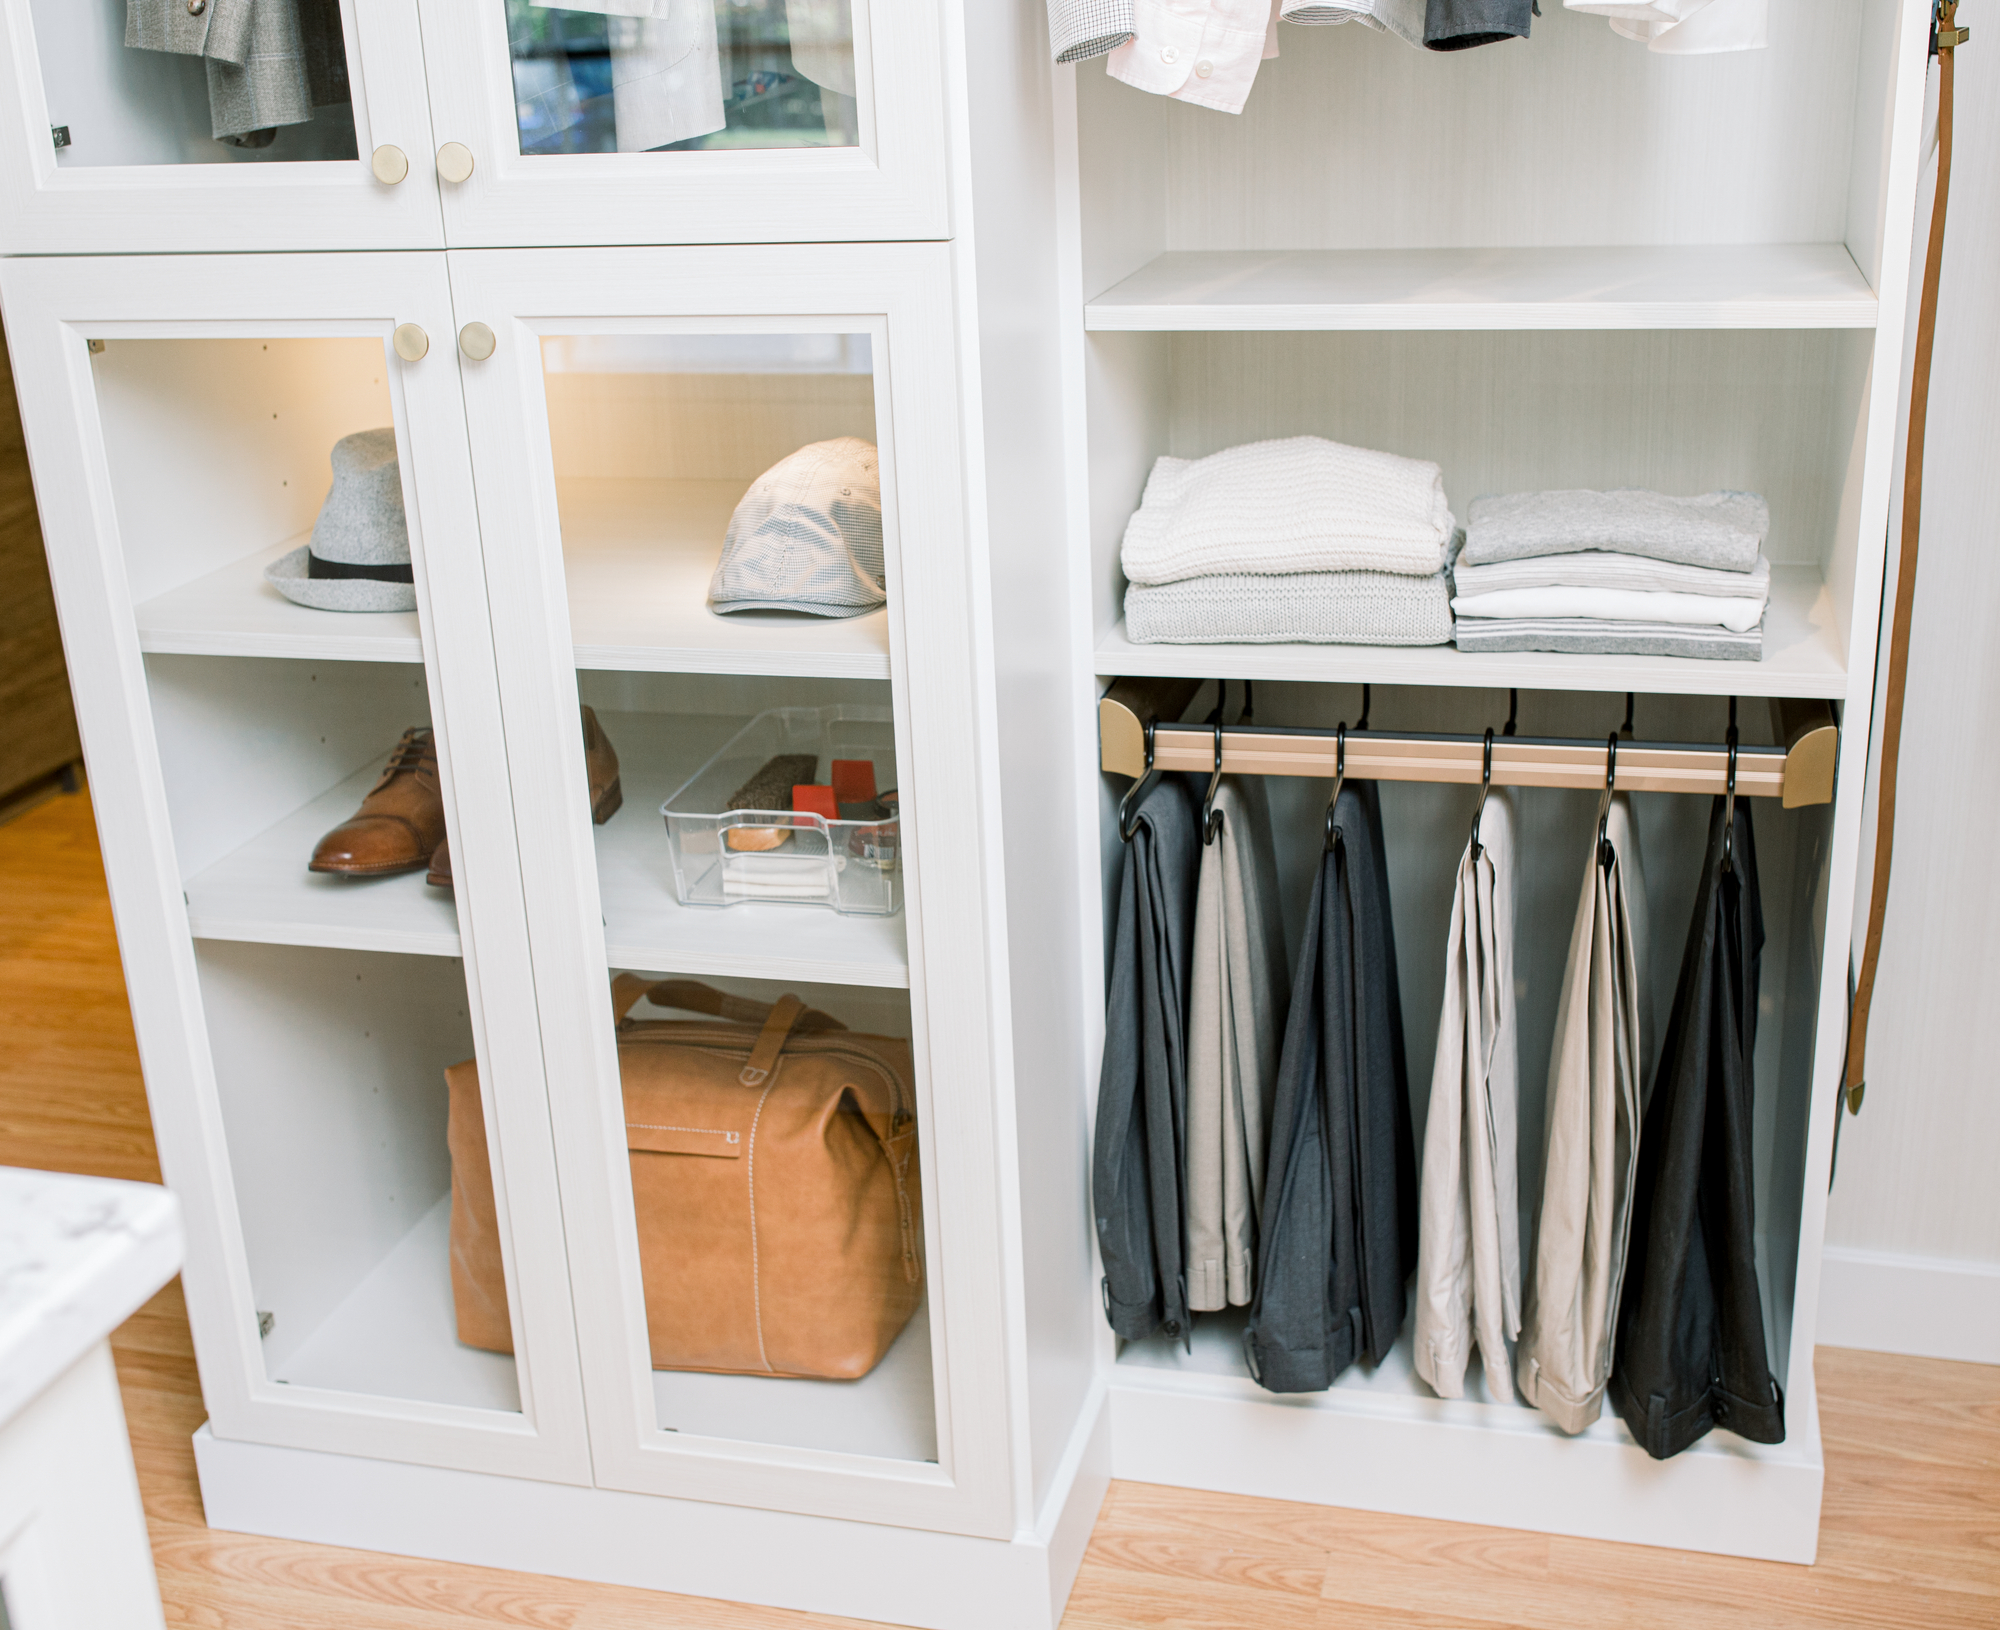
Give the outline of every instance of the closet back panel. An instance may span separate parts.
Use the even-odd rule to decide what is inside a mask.
[[[139,603],[310,529],[331,485],[330,448],[344,435],[393,423],[384,346],[378,338],[110,339],[91,365],[132,601]]]
[[[407,728],[431,723],[424,670],[418,665],[152,654],[144,660],[180,877],[186,881],[385,754]]]
[[[1826,809],[1783,811],[1774,800],[1757,800],[1754,816],[1765,931],[1755,1068],[1755,1163],[1760,1275],[1773,1373],[1787,1378],[1819,963],[1817,951],[1830,823]],[[1523,1242],[1532,1241],[1541,1185],[1547,1072],[1562,978],[1596,816],[1597,794],[1570,789],[1515,789],[1521,836],[1516,859],[1515,946],[1519,1073],[1519,1169]],[[1414,1130],[1422,1150],[1455,874],[1478,795],[1474,787],[1382,782],[1380,792],[1386,834]],[[1697,889],[1711,805],[1705,798],[1639,793],[1632,800],[1645,874],[1648,924],[1643,975],[1650,1004],[1649,1076],[1668,1022]],[[1287,958],[1295,962],[1312,882],[1322,851],[1328,781],[1273,777],[1265,779],[1271,804]],[[1460,733],[1507,718],[1507,692],[1378,685],[1372,695],[1372,727]],[[1359,687],[1264,682],[1254,693],[1259,724],[1329,729],[1360,716]],[[1518,725],[1522,735],[1603,737],[1621,723],[1622,700],[1611,696],[1524,691]],[[1646,696],[1635,702],[1635,732],[1641,740],[1720,741],[1727,726],[1727,701],[1716,697]],[[1106,924],[1114,924],[1121,851],[1114,812],[1124,779],[1106,776],[1102,845]],[[1739,711],[1743,741],[1770,742],[1768,708],[1752,701]],[[1214,704],[1207,688],[1186,713],[1199,720]],[[1232,685],[1231,714],[1241,705],[1241,690]]]
[[[1660,331],[1093,334],[1089,336],[1095,629],[1100,639],[1121,615],[1123,584],[1116,553],[1156,455],[1203,456],[1246,441],[1306,434],[1439,462],[1452,509],[1463,524],[1470,500],[1485,494],[1548,488],[1637,486],[1675,493],[1737,487],[1765,494],[1773,517],[1767,551],[1774,563],[1816,566],[1842,592],[1832,608],[1846,639],[1855,539],[1849,475],[1856,464],[1872,335],[1865,331]]]
[[[1660,56],[1613,34],[1603,18],[1545,4],[1529,41],[1458,53],[1427,53],[1360,26],[1278,28],[1281,56],[1263,63],[1240,117],[1149,96],[1110,79],[1095,61],[1078,69],[1086,235],[1104,234],[1106,256],[1086,256],[1087,297],[1161,250],[1560,245],[1842,242],[1856,213],[1863,256],[1878,237],[1871,160],[1854,167],[1858,73],[1866,50],[1869,82],[1884,80],[1891,31],[1864,0],[1771,0],[1769,49],[1704,56]]]

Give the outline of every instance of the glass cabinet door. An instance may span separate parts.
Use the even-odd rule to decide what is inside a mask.
[[[35,471],[163,1165],[190,1218],[186,1291],[215,1435],[585,1483],[589,1480],[520,891],[442,257],[433,255],[149,261],[26,259],[3,267],[15,373],[35,427]]]
[[[19,114],[0,142],[0,253],[198,251],[436,247],[442,242],[420,34],[411,8],[388,0],[81,0],[0,0],[0,78]]]
[[[991,1190],[972,1128],[988,1118],[980,891],[951,882],[978,843],[966,780],[971,611],[951,602],[964,567],[944,247],[894,245],[804,248],[776,268],[752,248],[452,253],[456,309],[481,329],[463,370],[490,572],[511,586],[494,607],[517,809],[546,856],[527,879],[598,1481],[635,1490],[976,1532],[1007,1531],[1004,1412],[991,1407],[998,1263],[980,1232],[953,1219]]]
[[[874,5],[868,0],[526,0],[425,0],[422,8],[439,142],[452,143],[453,166],[440,166],[447,238],[455,245],[792,241],[937,237],[947,236],[938,30],[934,7]]]

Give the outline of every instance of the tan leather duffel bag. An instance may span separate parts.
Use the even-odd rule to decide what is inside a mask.
[[[789,994],[770,1005],[733,997],[697,982],[621,976],[613,984],[626,1129],[652,1360],[654,1368],[838,1379],[859,1379],[879,1362],[916,1309],[922,1291],[921,1220],[909,1044],[898,1039],[856,1034]],[[513,1351],[476,1063],[469,1061],[448,1069],[452,1169],[451,1270],[460,1341],[493,1351]],[[642,995],[662,1006],[716,1015],[703,1021],[636,1021],[627,1016]]]

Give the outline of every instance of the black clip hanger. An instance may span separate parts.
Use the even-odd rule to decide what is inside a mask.
[[[1484,807],[1490,790],[1494,736],[1494,730],[1489,726],[1484,733],[1482,777],[1479,799],[1472,819],[1470,835],[1470,854],[1475,861],[1481,856],[1480,825]]]
[[[1214,808],[1214,802],[1223,773],[1223,716],[1226,709],[1227,681],[1217,680],[1217,705],[1212,717],[1214,733],[1214,752],[1212,776],[1204,796],[1202,818],[1202,836],[1204,846],[1212,845],[1223,826],[1223,814]]]
[[[1733,838],[1738,752],[1737,699],[1731,696],[1729,706],[1729,722],[1726,738],[1728,754],[1725,796],[1725,823],[1722,854],[1722,869],[1733,875]]]
[[[1598,823],[1597,848],[1599,863],[1608,870],[1615,862],[1615,852],[1608,838],[1608,816],[1615,788],[1618,736],[1614,731],[1607,739],[1606,782],[1601,796]]]
[[[1634,719],[1635,693],[1627,692],[1626,697],[1626,707],[1624,719],[1618,733],[1621,738],[1628,741],[1634,739]]]
[[[1149,719],[1144,728],[1144,768],[1141,776],[1134,781],[1122,798],[1119,811],[1119,833],[1123,842],[1130,843],[1136,832],[1136,820],[1139,803],[1156,776],[1154,734],[1156,725]]]
[[[1336,772],[1333,791],[1328,804],[1325,817],[1325,852],[1331,853],[1338,843],[1344,843],[1344,836],[1335,819],[1337,804],[1345,780],[1345,737],[1348,729],[1343,720],[1338,727],[1336,742]]]
[[[1360,715],[1354,727],[1358,731],[1366,731],[1369,727],[1369,717],[1372,706],[1372,686],[1366,683],[1362,685],[1362,702]]]
[[[1517,688],[1509,688],[1509,713],[1501,732],[1502,736],[1511,737],[1516,734],[1519,692]]]

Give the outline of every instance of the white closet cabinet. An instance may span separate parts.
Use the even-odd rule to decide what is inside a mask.
[[[187,1296],[213,1432],[220,1438],[572,1483],[590,1479],[499,698],[444,264],[436,255],[0,261],[0,283],[54,576],[162,1165],[188,1220]],[[303,543],[328,486],[328,449],[342,434],[394,424],[419,607],[414,613],[326,614],[291,604],[263,583],[265,564]],[[450,1181],[442,1069],[478,1057],[503,1227],[515,1356],[478,1352],[455,1341],[445,1235]],[[406,727],[435,728],[457,891],[426,888],[422,872],[366,881],[307,873],[318,836],[351,813]],[[404,364],[388,343],[399,324],[432,336],[427,356]]]
[[[1508,717],[1507,688],[1519,686],[1522,733],[1604,739],[1635,692],[1639,739],[1721,742],[1731,697],[1829,698],[1846,724],[1831,807],[1755,810],[1767,928],[1757,1060],[1756,1208],[1767,1347],[1786,1401],[1787,1441],[1760,1448],[1719,1429],[1671,1462],[1652,1463],[1611,1412],[1573,1441],[1516,1404],[1436,1398],[1412,1371],[1408,1340],[1376,1369],[1357,1365],[1324,1394],[1274,1397],[1249,1378],[1236,1314],[1201,1315],[1190,1343],[1100,1341],[1116,1476],[1804,1562],[1814,1554],[1823,1473],[1811,1363],[1821,1239],[1844,1041],[1848,956],[1910,265],[1929,7],[1887,0],[1772,0],[1768,49],[1700,58],[1652,55],[1593,17],[1545,3],[1530,39],[1440,57],[1357,27],[1284,28],[1239,119],[1136,93],[1087,62],[1051,88],[1067,410],[1072,472],[1066,549],[1039,557],[1069,582],[1071,703],[1080,777],[1096,770],[1094,700],[1118,676],[1188,676],[1255,684],[1259,725],[1354,725],[1369,683],[1376,727],[1476,734]],[[1137,645],[1126,636],[1118,545],[1154,460],[1304,432],[1439,462],[1457,515],[1479,494],[1555,488],[1755,489],[1770,499],[1775,584],[1759,663],[1325,646]],[[1596,795],[1526,793],[1517,934],[1523,1205],[1540,1196],[1542,1092],[1554,1007]],[[1478,787],[1383,785],[1414,1126],[1422,1139],[1452,883]],[[1647,982],[1664,1025],[1694,894],[1706,799],[1639,795],[1652,921]],[[1095,1013],[1122,852],[1115,820],[1123,775],[1077,806],[1087,1012]],[[1325,782],[1270,781],[1291,949],[1320,844]],[[1762,703],[1744,703],[1745,740],[1770,739]],[[1188,717],[1204,719],[1216,693],[1205,685]]]
[[[845,240],[945,237],[947,229],[940,8],[862,0],[654,0],[651,18],[617,16],[647,9],[635,0],[597,0],[568,12],[534,0],[420,0],[437,140],[464,144],[472,171],[462,180],[440,167],[447,240],[452,246]]]
[[[878,6],[868,0],[582,0],[571,10],[535,0],[338,0],[339,37],[327,39],[312,74],[313,96],[332,98],[305,122],[229,144],[212,138],[209,67],[201,58],[126,46],[127,0],[0,0],[0,79],[15,110],[0,171],[0,253],[192,252],[612,243],[743,242],[940,238],[948,235],[941,18],[934,5]]]
[[[283,127],[267,146],[244,148],[214,140],[206,65],[200,58],[125,47],[126,0],[0,0],[0,85],[12,110],[0,159],[0,254],[434,248],[443,242],[422,39],[415,8],[398,0],[340,0],[341,42],[350,101],[316,108],[309,123]]]
[[[1010,1532],[1004,1392],[1004,1275],[987,1111],[995,1093],[986,990],[999,965],[998,914],[982,899],[981,772],[966,732],[982,713],[979,651],[964,609],[974,602],[951,375],[950,251],[943,245],[811,246],[771,253],[748,247],[467,252],[449,256],[459,315],[493,329],[494,353],[463,368],[488,569],[513,590],[496,601],[495,631],[531,918],[551,1075],[596,1473],[606,1486],[1000,1537]],[[757,990],[797,989],[855,1029],[904,1033],[914,1042],[927,1275],[926,1306],[871,1375],[849,1384],[650,1372],[617,1066],[606,993],[612,970],[760,981]],[[769,905],[681,906],[665,873],[660,804],[756,712],[838,704],[892,721],[901,831],[902,909],[885,915]],[[785,612],[714,615],[704,602],[719,539],[743,486],[795,447],[846,434],[878,445],[889,606],[857,619],[816,619]],[[593,705],[620,752],[627,810],[592,834],[583,788],[577,699]]]
[[[1356,28],[1285,29],[1240,119],[1166,102],[1049,62],[1040,6],[852,5],[854,95],[838,89],[839,5],[766,2],[825,80],[744,77],[753,146],[618,151],[612,12],[453,0],[343,6],[357,137],[352,154],[200,164],[134,144],[110,164],[54,161],[42,69],[61,7],[0,0],[21,122],[4,130],[0,285],[163,1163],[189,1217],[188,1296],[211,1419],[195,1439],[208,1520],[228,1528],[956,1630],[1055,1625],[1110,1475],[1801,1561],[1814,1553],[1822,1471],[1811,1362],[1919,155],[1927,8],[1913,0],[1772,0],[1772,45],[1738,57],[1662,58],[1552,4],[1529,42],[1437,57]],[[1429,1396],[1401,1356],[1305,1398],[1260,1393],[1222,1316],[1186,1345],[1113,1342],[1101,1319],[1088,1170],[1121,776],[1100,775],[1095,708],[1109,682],[1145,675],[1256,682],[1259,721],[1325,727],[1360,711],[1396,728],[1476,732],[1520,689],[1523,731],[1602,737],[1634,691],[1641,737],[1718,740],[1732,694],[1755,742],[1767,697],[1830,700],[1846,724],[1833,804],[1756,811],[1767,924],[1755,1155],[1762,1287],[1790,1437],[1766,1450],[1717,1434],[1657,1465],[1610,1419],[1570,1441],[1521,1408]],[[1165,647],[1125,637],[1117,544],[1154,459],[1305,431],[1440,461],[1451,499],[1546,486],[1755,487],[1771,499],[1778,589],[1759,664],[1332,647]],[[786,991],[914,1050],[922,1180],[923,1304],[878,1368],[852,1384],[653,1371],[608,987],[615,972],[694,978],[761,1000]],[[680,903],[661,804],[755,717],[790,707],[855,721],[901,798],[899,865],[861,906]],[[888,607],[855,619],[711,615],[705,595],[734,503],[785,452],[844,435],[879,448]],[[331,617],[277,599],[260,574],[313,524],[339,434],[396,426],[419,610]],[[311,877],[303,862],[410,725],[436,728],[457,889]],[[457,1343],[447,1265],[444,1067],[476,1056],[504,1239],[513,1357]],[[1385,787],[1413,1097],[1425,1091],[1448,898],[1472,789]],[[1532,808],[1521,941],[1523,1126],[1530,1129],[1592,796],[1549,791]],[[1703,809],[1644,794],[1656,1010],[1670,1001]],[[1301,907],[1324,784],[1273,783],[1288,900]],[[578,709],[589,706],[619,755],[623,809],[592,825]],[[381,184],[359,154],[404,145],[411,173]],[[437,182],[431,141],[462,144],[456,182]],[[116,43],[112,3],[92,4],[94,51]]]

